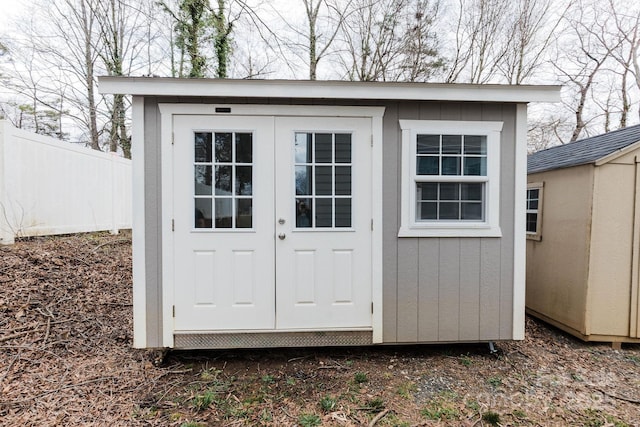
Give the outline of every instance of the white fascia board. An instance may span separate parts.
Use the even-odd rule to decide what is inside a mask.
[[[456,101],[529,103],[527,102],[560,102],[560,86],[504,85],[449,84],[437,83],[323,81],[293,80],[248,80],[226,79],[184,79],[157,77],[122,77],[104,76],[99,78],[99,91],[103,94],[124,94],[146,96],[217,97],[248,98],[343,99],[376,100]]]
[[[638,141],[625,147],[621,149],[607,155],[595,161],[595,166],[600,166],[610,162],[618,158],[634,151],[640,149],[640,141]]]

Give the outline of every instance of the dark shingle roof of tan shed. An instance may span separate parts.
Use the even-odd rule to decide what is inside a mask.
[[[527,161],[528,174],[534,173],[592,163],[617,151],[621,150],[630,145],[640,141],[640,125],[636,125],[588,138],[563,145],[555,146],[529,155]]]

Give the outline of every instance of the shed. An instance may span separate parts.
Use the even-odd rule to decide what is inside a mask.
[[[101,93],[132,94],[134,199],[133,234],[134,347],[148,348],[212,348],[464,342],[522,339],[524,334],[526,135],[528,101],[559,101],[559,87],[311,81],[281,81],[104,77],[99,80]]]
[[[640,342],[639,292],[640,232],[640,124],[538,152],[528,157],[527,225],[527,283],[526,304],[528,312],[586,341],[625,342]]]

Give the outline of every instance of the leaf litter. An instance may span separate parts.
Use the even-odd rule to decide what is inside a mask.
[[[132,298],[130,234],[93,233],[54,237],[24,239],[0,249],[0,424],[34,426],[80,425],[147,426],[427,426],[436,425],[467,426],[498,425],[546,426],[553,425],[624,426],[640,425],[640,345],[623,345],[623,350],[613,350],[607,343],[584,343],[533,318],[527,318],[525,341],[498,343],[499,352],[491,355],[486,344],[229,350],[159,352],[132,348]]]

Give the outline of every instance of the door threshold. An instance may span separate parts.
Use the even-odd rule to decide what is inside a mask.
[[[299,347],[334,346],[360,346],[373,344],[373,334],[370,327],[366,330],[356,330],[288,331],[273,330],[263,331],[234,331],[200,332],[174,332],[174,349],[217,349],[250,348]]]

